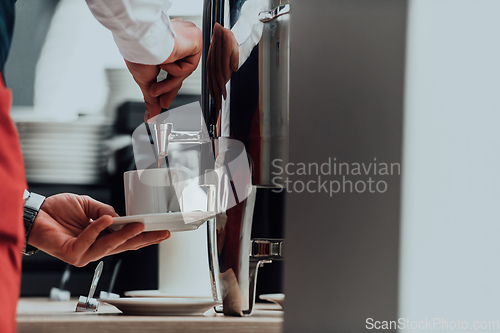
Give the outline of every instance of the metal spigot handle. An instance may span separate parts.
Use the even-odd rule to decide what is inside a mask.
[[[289,4],[285,4],[272,9],[273,10],[265,11],[259,13],[259,20],[264,23],[272,21],[278,17],[288,13],[290,12],[290,6]]]

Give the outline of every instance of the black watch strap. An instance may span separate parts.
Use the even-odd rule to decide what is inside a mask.
[[[25,232],[25,247],[22,253],[26,255],[31,255],[35,253],[38,249],[32,246],[27,243],[32,226],[35,219],[46,197],[34,193],[30,193],[26,200],[24,206],[24,210],[23,217]]]

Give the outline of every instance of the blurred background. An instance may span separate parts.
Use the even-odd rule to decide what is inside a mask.
[[[130,134],[142,123],[145,109],[141,92],[129,73],[109,31],[94,18],[83,0],[25,0],[16,2],[16,22],[12,47],[5,69],[6,84],[13,90],[12,117],[19,131],[25,164],[29,190],[46,196],[66,192],[88,195],[98,200],[112,205],[119,215],[124,215],[123,172],[135,169]],[[115,264],[122,259],[113,292],[123,294],[126,290],[158,289],[158,245],[150,247],[105,258],[105,267],[98,290],[107,290]],[[58,287],[66,264],[40,251],[32,257],[23,257],[23,267],[21,296],[48,296],[52,287]],[[201,63],[195,72],[186,80],[170,108],[201,100]],[[179,17],[192,22],[201,28],[202,0],[174,1],[169,11],[171,18]],[[258,293],[281,292],[281,262],[263,267],[259,274]],[[81,268],[71,267],[71,276],[65,288],[75,296],[86,293],[95,267],[93,263]],[[278,197],[273,204],[284,205]]]

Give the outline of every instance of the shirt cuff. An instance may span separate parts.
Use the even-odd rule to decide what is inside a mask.
[[[152,24],[144,35],[140,39],[124,37],[124,38],[113,32],[113,36],[116,44],[122,56],[127,60],[131,62],[152,65],[162,64],[170,55],[174,49],[176,36],[169,18],[165,12],[162,12],[161,18]]]
[[[111,31],[120,52],[125,59],[131,62],[152,65],[162,64],[170,55],[174,48],[176,35],[174,31],[168,15],[168,11],[171,5],[169,0],[86,0],[90,10],[94,16],[100,23]]]
[[[238,69],[243,65],[250,55],[253,49],[259,42],[262,36],[264,25],[259,19],[259,13],[267,9],[267,2],[263,0],[255,0],[257,1],[246,2],[241,9],[240,17],[236,23],[231,29],[239,46],[239,64]]]

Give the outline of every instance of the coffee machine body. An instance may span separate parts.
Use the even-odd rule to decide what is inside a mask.
[[[226,182],[219,180],[219,196],[228,191],[234,194],[234,206],[218,214],[216,220],[209,223],[209,249],[213,253],[211,267],[219,273],[212,275],[214,296],[223,299],[223,314],[240,316],[251,314],[254,305],[257,271],[264,263],[283,259],[283,236],[281,227],[273,228],[272,223],[281,224],[283,205],[265,205],[265,200],[258,200],[259,195],[271,195],[284,192],[283,184],[285,177],[276,177],[275,163],[285,165],[288,159],[289,59],[289,35],[290,5],[282,1],[272,0],[205,0],[203,11],[203,38],[204,46],[202,62],[203,69],[202,100],[204,118],[213,141],[216,160],[231,161],[231,155],[237,156],[238,152],[232,153],[231,140],[241,142],[247,155],[251,172],[251,185],[245,198],[238,198],[234,185],[238,172],[229,175],[231,179]],[[256,210],[271,218],[257,218]],[[261,223],[271,224],[265,227]]]

